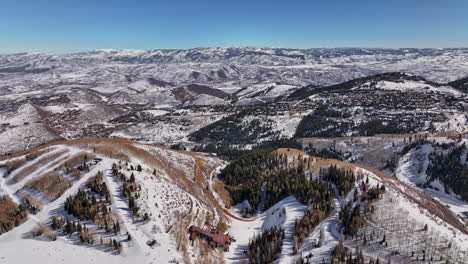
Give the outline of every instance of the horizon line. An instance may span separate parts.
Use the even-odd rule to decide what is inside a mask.
[[[188,48],[163,48],[149,49],[127,48],[107,48],[85,49],[78,50],[74,51],[69,51],[59,52],[55,52],[52,50],[62,50],[59,48],[53,48],[39,49],[36,51],[33,50],[36,48],[30,48],[30,51],[0,52],[0,55],[30,54],[62,55],[83,53],[97,51],[105,52],[108,51],[137,51],[141,52],[162,51],[168,51],[175,50],[184,51],[201,49],[232,48],[246,48],[269,49],[279,49],[302,50],[325,49],[360,49],[383,50],[402,50],[406,49],[421,50],[426,50],[430,49],[435,50],[466,49],[468,49],[468,47],[418,47],[420,48],[412,47],[377,47],[355,46],[347,46],[325,47],[327,46],[319,47],[305,47],[301,48],[280,46],[252,46],[248,45],[244,46],[204,46]]]

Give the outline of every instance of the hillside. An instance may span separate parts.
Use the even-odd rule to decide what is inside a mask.
[[[169,146],[180,144],[191,146],[208,141],[219,141],[216,136],[197,136],[194,143],[191,136],[214,129],[212,134],[254,130],[235,140],[225,140],[229,143],[255,143],[280,137],[367,136],[382,133],[411,133],[453,131],[466,131],[466,94],[461,91],[466,75],[466,49],[293,49],[244,47],[240,48],[209,48],[205,49],[140,51],[132,50],[99,50],[70,54],[52,55],[31,53],[0,55],[0,154],[12,153],[59,139],[73,139],[89,137],[118,137]],[[217,127],[228,123],[230,127]]]
[[[466,106],[467,95],[451,87],[431,82],[421,77],[402,73],[386,73],[353,80],[340,84],[322,87],[309,86],[298,89],[290,89],[284,94],[289,96],[279,97],[273,102],[255,105],[267,90],[260,89],[254,101],[246,100],[251,105],[245,106],[229,116],[208,125],[191,134],[190,139],[196,142],[213,142],[233,144],[252,144],[258,141],[270,140],[280,137],[293,137],[300,138],[323,137],[370,136],[380,134],[436,133],[448,131],[458,133],[468,130]],[[247,88],[234,94],[240,98],[238,102],[248,99],[249,89]],[[268,86],[272,92],[279,86]]]
[[[428,141],[424,141],[414,145],[405,155],[401,157],[396,168],[396,176],[401,180],[429,194],[448,206],[456,214],[463,219],[467,219],[465,215],[468,210],[466,192],[468,176],[468,167],[466,159],[466,154],[468,150],[466,147],[466,140],[459,142],[444,143],[440,144]]]
[[[468,93],[468,77],[466,77],[464,78],[450,82],[449,81],[448,85],[457,89],[462,92],[467,93]]]
[[[292,149],[280,149],[271,155],[259,152],[251,154],[251,164],[247,155],[237,161],[247,166],[245,171],[251,171],[250,166],[263,168],[264,164],[272,164],[267,160],[276,156],[280,159],[286,157],[290,168],[304,167],[311,180],[320,179],[333,182],[332,187],[336,192],[331,202],[331,210],[322,215],[318,206],[311,196],[305,196],[310,199],[307,207],[300,203],[301,196],[288,196],[297,191],[293,181],[288,185],[277,185],[278,179],[267,179],[267,189],[242,191],[243,183],[248,182],[247,189],[256,185],[251,182],[255,174],[247,175],[229,170],[220,174],[221,179],[227,175],[243,177],[241,181],[227,180],[226,184],[240,183],[237,187],[232,189],[233,193],[240,192],[249,197],[250,207],[246,207],[246,201],[232,209],[236,212],[245,214],[247,208],[256,208],[257,203],[267,205],[270,198],[279,199],[273,206],[268,206],[249,222],[232,222],[233,233],[243,233],[242,237],[235,243],[239,249],[227,255],[230,264],[242,259],[257,262],[261,259],[268,259],[273,256],[274,263],[287,263],[300,260],[318,263],[324,260],[327,264],[332,259],[340,258],[334,249],[342,242],[347,251],[351,250],[353,258],[360,257],[354,248],[358,247],[365,261],[378,258],[382,261],[390,258],[393,263],[404,263],[425,257],[443,260],[450,259],[456,263],[463,263],[463,258],[458,259],[436,250],[429,254],[425,253],[415,244],[429,245],[425,238],[438,236],[437,243],[448,243],[452,240],[459,250],[465,250],[468,245],[468,231],[456,215],[432,197],[375,169],[366,166],[329,159],[311,157],[300,151]],[[267,248],[279,246],[273,240],[269,243],[258,245],[260,250],[252,251],[252,239],[277,229],[284,230],[285,234],[275,256]],[[334,170],[338,178],[334,178],[326,170]],[[274,178],[274,174],[264,170],[267,176]],[[281,188],[291,188],[289,194]],[[350,173],[354,174],[354,181],[349,178]],[[242,250],[247,250],[249,255],[242,254]],[[283,177],[287,179],[290,175],[283,173]],[[424,236],[420,236],[424,228]],[[232,163],[235,169],[236,163]]]
[[[115,263],[348,263],[468,263],[468,209],[466,193],[466,133],[468,129],[467,98],[464,87],[468,66],[466,49],[294,49],[245,47],[147,51],[127,50],[100,50],[62,55],[30,54],[0,55],[0,156],[0,219],[0,262],[97,263],[108,261]]]
[[[28,219],[23,224],[0,236],[1,258],[6,261],[23,262],[37,261],[52,263],[58,263],[65,259],[70,263],[90,263],[108,260],[120,263],[132,263],[137,260],[147,263],[191,262],[198,261],[209,263],[213,258],[206,255],[206,247],[190,246],[186,233],[190,225],[199,225],[214,228],[222,232],[226,231],[227,220],[213,195],[206,188],[211,182],[212,173],[223,162],[199,154],[169,150],[165,148],[114,139],[84,139],[86,140],[67,141],[50,144],[12,157],[5,157],[0,163],[0,167],[3,175],[0,179],[0,196],[5,195],[16,203],[26,206],[30,213]],[[84,192],[101,202],[96,205],[86,205],[83,201],[80,211],[73,211],[69,199],[81,199],[80,192]],[[77,231],[69,231],[67,221],[73,221],[73,226],[81,225]],[[115,240],[118,246],[113,245],[109,246],[109,240]],[[91,210],[92,216],[88,216],[87,210]],[[36,238],[31,235],[37,229]],[[102,214],[100,207],[107,208]],[[97,215],[92,211],[99,208]],[[213,255],[223,256],[221,252]]]
[[[410,260],[424,256],[463,263],[463,258],[457,259],[452,255],[468,247],[468,231],[459,218],[440,202],[411,184],[399,181],[376,169],[362,165],[310,156],[299,150],[283,148],[272,152],[271,148],[259,148],[229,163],[198,153],[181,151],[119,139],[83,139],[53,143],[1,158],[0,201],[8,210],[17,212],[15,226],[9,226],[0,237],[1,257],[6,260],[25,261],[35,260],[58,264],[65,260],[71,263],[98,263],[105,260],[120,263],[139,261],[147,263],[218,263],[222,260],[229,264],[253,258],[272,258],[274,263],[288,263],[305,258],[313,262],[340,258],[334,249],[342,243],[345,251],[359,246],[365,260],[389,258],[393,261]],[[187,231],[192,224],[207,230],[214,229],[234,237],[228,252],[218,249],[211,249],[203,239],[190,240]],[[249,243],[264,235],[275,237],[278,232],[284,232],[283,238],[272,244],[278,253],[270,256],[260,252],[269,245],[257,240],[259,251],[251,251]],[[450,250],[442,251],[438,249],[423,254],[423,248],[429,246],[420,235],[422,228],[426,237],[437,237],[436,243],[451,243]],[[405,230],[407,241],[400,236],[400,230]],[[400,227],[392,225],[395,218],[399,219]],[[360,217],[354,214],[359,207]],[[387,238],[382,246],[382,236]],[[407,249],[412,245],[413,254]],[[1,210],[0,221],[4,221]],[[397,247],[399,253],[392,253]]]

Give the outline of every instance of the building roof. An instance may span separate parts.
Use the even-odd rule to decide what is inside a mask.
[[[212,241],[222,245],[226,247],[228,247],[232,239],[229,235],[220,233],[214,233],[206,231],[198,227],[194,226],[190,226],[189,231],[192,232],[196,232],[204,235],[205,236],[210,237]]]

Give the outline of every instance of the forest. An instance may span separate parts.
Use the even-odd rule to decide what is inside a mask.
[[[247,200],[252,207],[250,213],[254,213],[260,201],[262,184],[266,184],[267,190],[264,202],[264,208],[266,209],[278,202],[282,199],[292,195],[302,203],[307,204],[318,202],[328,202],[329,198],[333,196],[333,191],[329,188],[328,184],[318,180],[310,179],[305,175],[305,164],[303,164],[302,159],[298,159],[299,165],[294,168],[290,167],[286,155],[274,153],[271,149],[257,149],[233,161],[223,169],[218,177],[226,184],[234,204],[240,203]]]
[[[339,120],[326,116],[314,114],[309,114],[301,120],[296,130],[295,137],[301,138],[304,137],[329,137],[358,136],[373,136],[377,134],[401,134],[415,132],[417,128],[417,126],[410,123],[405,123],[396,119],[387,121],[377,119],[373,119],[363,122],[357,124],[347,119]],[[342,111],[341,114],[334,114],[337,115],[342,115]]]
[[[468,201],[468,192],[466,191],[468,188],[468,169],[466,156],[464,161],[461,160],[463,151],[466,149],[465,143],[457,147],[452,147],[448,149],[447,153],[441,152],[432,152],[429,156],[430,163],[427,168],[427,174],[430,181],[438,180],[444,184],[446,191],[452,190],[456,194],[460,196],[464,201]]]
[[[309,236],[316,227],[330,214],[333,209],[333,199],[334,197],[333,192],[326,192],[329,196],[320,200],[309,200],[308,208],[301,219],[296,220],[295,225],[295,229],[293,237],[293,252],[297,252],[305,238]],[[319,178],[318,182],[332,184],[336,186],[337,192],[340,196],[344,197],[351,191],[354,186],[355,181],[359,178],[351,171],[337,168],[336,166],[331,166],[327,168],[321,168],[319,172]],[[321,241],[318,241],[316,246],[320,246]],[[322,238],[322,232],[320,237]]]
[[[252,151],[259,149],[271,149],[272,151],[278,148],[290,148],[301,149],[303,145],[296,140],[298,139],[290,138],[281,138],[269,140],[254,144],[251,149],[246,149],[242,147],[236,145],[232,145],[223,143],[214,143],[202,144],[194,147],[192,150],[196,152],[200,152],[216,154],[217,157],[226,160],[233,160]]]
[[[276,260],[281,252],[282,244],[285,234],[284,229],[274,227],[265,231],[259,235],[255,236],[249,243],[248,252],[249,263],[255,264],[272,263]]]
[[[292,195],[302,203],[309,207],[301,218],[296,220],[293,236],[293,253],[297,253],[305,238],[309,236],[320,223],[328,217],[334,208],[334,200],[335,194],[346,197],[356,185],[356,181],[362,181],[363,177],[350,170],[339,168],[335,166],[321,167],[317,176],[306,172],[310,164],[308,159],[304,159],[300,156],[294,158],[292,164],[298,165],[292,167],[285,154],[279,154],[268,149],[258,149],[248,153],[233,161],[218,176],[226,183],[234,204],[248,200],[251,208],[248,216],[256,211],[256,207],[260,201],[262,184],[266,184],[266,190],[264,204],[265,209],[269,208],[282,199]],[[356,235],[357,231],[363,224],[363,220],[360,216],[360,206],[352,207],[350,202],[348,207],[343,209],[341,217],[345,230],[350,235]],[[251,253],[252,245],[249,250],[249,257],[253,263],[269,263],[260,260],[271,260],[278,253],[271,251],[271,246],[258,246],[257,244],[263,245],[261,236],[254,239],[255,253]],[[363,181],[364,193],[362,202],[372,201],[378,198],[381,190],[380,186],[376,191],[372,188],[366,190],[367,186]],[[265,236],[270,236],[270,233],[264,233]],[[316,246],[320,246],[320,240]]]
[[[249,113],[248,109],[227,117],[213,123],[196,131],[189,136],[191,140],[199,142],[214,142],[232,144],[256,144],[259,138],[270,137],[277,137],[278,133],[273,131],[272,126],[272,121],[265,118],[267,122],[261,122],[257,119],[247,120],[246,118]]]
[[[305,137],[339,137],[347,135],[348,133],[355,124],[351,121],[339,121],[335,119],[313,114],[309,114],[302,119],[299,124],[296,130],[295,136],[300,138]]]

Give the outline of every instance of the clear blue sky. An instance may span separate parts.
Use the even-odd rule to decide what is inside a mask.
[[[186,1],[172,0],[168,1],[146,0],[135,1],[81,0],[0,0],[0,53],[8,53],[26,51],[40,51],[54,53],[72,52],[91,49],[114,48],[148,49],[205,47],[216,46],[242,46],[311,47],[468,47],[468,0],[320,0],[288,0],[284,1],[228,0],[207,1],[199,0]]]

